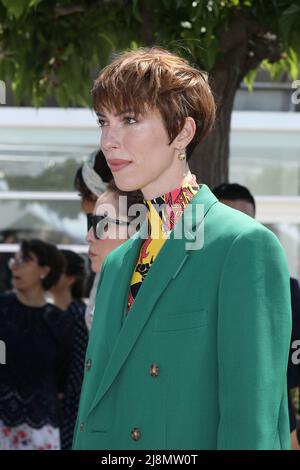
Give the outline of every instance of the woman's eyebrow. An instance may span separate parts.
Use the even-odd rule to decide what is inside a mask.
[[[130,114],[134,113],[134,111],[129,109],[127,110],[125,110],[114,114],[114,117],[118,117],[123,115],[126,114]],[[106,115],[102,113],[98,112],[96,112],[97,117],[106,118]]]

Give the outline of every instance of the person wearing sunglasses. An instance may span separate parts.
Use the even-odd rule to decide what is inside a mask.
[[[89,249],[88,254],[91,261],[91,266],[94,272],[99,272],[104,261],[107,255],[126,240],[128,239],[128,228],[130,224],[127,213],[118,212],[118,197],[126,194],[128,207],[135,203],[141,203],[142,199],[141,194],[137,193],[129,194],[119,191],[112,181],[108,186],[107,191],[99,197],[96,203],[94,214],[87,214],[87,228],[88,232],[86,237],[89,244]]]
[[[89,245],[88,255],[91,263],[91,268],[96,275],[95,282],[90,295],[89,302],[85,317],[88,328],[91,331],[94,311],[96,294],[100,280],[101,267],[108,254],[123,243],[128,239],[128,229],[130,222],[128,215],[129,208],[135,204],[143,204],[143,199],[141,191],[126,192],[120,191],[112,180],[107,184],[107,189],[103,194],[99,196],[92,214],[87,214],[87,234],[86,239]],[[119,199],[121,196],[125,197],[125,205],[119,205]]]
[[[0,338],[6,345],[6,364],[0,366],[0,450],[58,450],[60,446],[60,399],[66,390],[72,347],[71,343],[72,323],[71,316],[47,301],[46,292],[57,282],[64,267],[64,259],[57,248],[53,245],[37,239],[22,241],[19,250],[9,263],[12,275],[13,292],[0,295]]]
[[[250,217],[220,203],[208,187],[191,174],[187,161],[198,143],[204,139],[215,122],[215,105],[207,75],[177,55],[160,48],[153,47],[127,51],[119,54],[100,73],[93,87],[92,94],[101,129],[101,146],[118,188],[124,191],[142,190],[147,208],[148,231],[141,230],[109,255],[103,264],[97,296],[94,320],[86,356],[86,366],[73,445],[73,449],[123,449],[135,451],[150,449],[207,449],[289,449],[290,445],[286,376],[291,334],[291,314],[289,276],[285,254],[275,235]]]
[[[100,149],[98,149],[89,154],[85,162],[78,169],[75,175],[74,182],[74,188],[77,190],[80,197],[81,207],[85,214],[92,214],[98,197],[106,191],[107,183],[113,178],[103,153]],[[85,296],[89,298],[85,313],[85,320],[89,331],[91,327],[96,292],[100,277],[100,272],[89,270],[89,274],[87,277],[85,288]]]

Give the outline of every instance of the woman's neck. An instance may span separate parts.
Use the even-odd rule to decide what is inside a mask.
[[[163,175],[156,181],[150,184],[146,187],[141,189],[145,200],[151,200],[158,197],[163,195],[183,185],[187,181],[193,177],[187,164],[186,165],[185,169],[180,172],[176,171],[168,173],[168,177],[166,180]]]
[[[52,296],[54,305],[63,310],[66,310],[69,306],[73,299],[72,298],[70,291],[63,290],[65,291],[51,291]]]
[[[27,306],[34,307],[40,307],[44,306],[47,302],[45,295],[45,292],[41,289],[39,288],[28,291],[26,290],[21,291],[19,290],[16,291],[16,296],[19,301],[23,304]]]
[[[175,188],[150,200],[145,201],[148,212],[148,236],[151,238],[166,238],[175,225],[181,217],[186,207],[190,202],[198,191],[199,187],[195,176],[189,173],[182,183]]]

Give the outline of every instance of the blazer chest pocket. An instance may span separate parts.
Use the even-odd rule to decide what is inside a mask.
[[[177,331],[188,330],[197,328],[202,327],[208,324],[208,311],[205,309],[199,309],[194,311],[188,312],[183,312],[179,314],[171,314],[160,317],[156,319],[154,329],[155,332],[164,332]]]

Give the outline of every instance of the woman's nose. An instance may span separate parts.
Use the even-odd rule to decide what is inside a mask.
[[[93,227],[91,227],[88,231],[85,238],[88,243],[89,243],[95,240],[95,238],[93,232]]]
[[[114,126],[110,125],[108,126],[104,126],[102,129],[101,140],[100,144],[102,149],[105,151],[107,151],[113,148],[118,148],[120,144],[120,134],[118,131],[117,126]]]
[[[10,271],[14,273],[16,269],[16,264],[14,263],[9,263],[9,267]]]
[[[11,272],[14,272],[18,267],[18,266],[14,257],[13,257],[11,258],[10,258],[8,262],[8,266]]]

